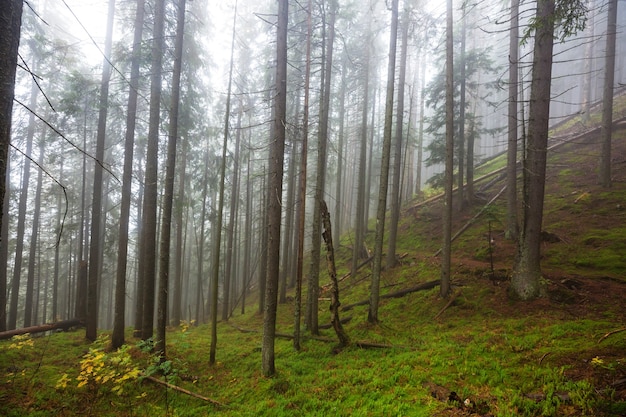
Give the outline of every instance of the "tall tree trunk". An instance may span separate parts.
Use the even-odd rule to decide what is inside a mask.
[[[540,237],[543,213],[549,120],[554,23],[555,0],[539,0],[537,6],[535,39],[532,74],[528,133],[523,175],[523,220],[521,232],[518,241],[518,250],[511,282],[513,293],[522,300],[529,300],[541,295]]]
[[[35,120],[34,115],[32,112],[29,117],[26,139],[26,146],[25,157],[22,176],[22,183],[18,207],[18,214],[16,244],[10,302],[8,326],[9,331],[17,328],[18,302],[22,267],[24,244],[25,224],[27,208],[28,190],[30,179],[30,169],[33,139],[35,134]],[[38,88],[34,81],[31,87],[29,107],[31,109],[36,110]],[[38,72],[38,63],[35,67],[35,72]]]
[[[336,185],[334,222],[335,224],[333,240],[340,247],[340,237],[342,230],[342,219],[344,211],[342,197],[344,170],[343,165],[344,161],[345,133],[345,120],[346,108],[345,104],[346,98],[346,54],[344,53],[341,60],[341,84],[339,100],[339,128],[338,133],[337,156]]]
[[[373,264],[371,282],[370,304],[368,314],[368,322],[373,323],[378,323],[378,310],[381,272],[382,264],[382,255],[385,221],[389,172],[393,115],[394,89],[398,20],[398,0],[392,0],[392,11],[387,82],[386,93],[384,135],[382,151],[381,171],[379,187],[376,223],[376,229]]]
[[[27,279],[27,283],[25,299],[24,327],[29,327],[36,323],[37,315],[35,312],[33,322],[33,299],[34,283],[36,271],[36,264],[38,244],[39,229],[41,205],[42,179],[42,173],[44,146],[44,138],[42,137],[39,141],[38,172],[35,199],[33,203],[34,207],[33,219],[31,233]],[[38,303],[34,304],[36,308]]]
[[[116,349],[124,344],[125,311],[127,262],[128,257],[129,223],[132,187],[132,170],[138,94],[140,69],[140,52],[145,11],[145,0],[137,0],[134,27],[134,35],[131,59],[130,85],[127,105],[124,156],[124,165],[122,179],[122,193],[120,207],[119,233],[116,278],[115,303],[115,310],[112,337],[112,348]]]
[[[2,219],[0,227],[0,332],[7,331],[7,286],[8,282],[7,278],[8,266],[8,251],[9,229],[9,214],[10,190],[10,180],[9,175],[5,175],[4,180],[5,180],[3,201],[2,202]],[[7,158],[6,163],[7,172],[10,172],[10,159]]]
[[[282,266],[280,275],[279,290],[279,303],[283,304],[287,302],[286,294],[287,290],[287,277],[291,269],[291,265],[292,255],[291,251],[293,240],[294,224],[294,209],[296,182],[297,178],[295,174],[295,170],[297,162],[295,141],[291,140],[291,150],[289,156],[289,165],[287,177],[288,179],[287,190],[286,215],[282,246],[281,260]],[[296,105],[296,121],[299,116],[299,102]]]
[[[232,182],[230,201],[229,226],[227,230],[226,258],[225,262],[222,310],[222,320],[227,321],[231,314],[231,306],[230,302],[231,294],[231,285],[234,285],[236,281],[236,276],[233,258],[238,211],[239,199],[239,163],[241,132],[241,120],[243,111],[241,102],[237,114],[237,122],[235,138],[235,152],[233,160]]]
[[[100,90],[98,124],[96,140],[96,162],[94,166],[94,181],[92,201],[92,215],[90,238],[88,274],[87,299],[86,338],[90,341],[95,341],[97,337],[97,331],[99,307],[98,303],[99,269],[102,261],[101,234],[102,198],[103,166],[106,135],[106,121],[108,110],[109,85],[111,74],[110,56],[111,55],[114,17],[115,11],[115,0],[109,0],[107,23],[107,30],[104,51],[103,69]]]
[[[387,268],[392,268],[397,265],[396,252],[396,245],[398,226],[400,215],[401,197],[400,193],[401,189],[401,173],[403,170],[402,159],[402,155],[404,127],[404,93],[406,77],[406,68],[408,44],[408,30],[409,24],[410,8],[405,3],[404,17],[403,17],[400,60],[397,101],[395,138],[394,149],[394,160],[390,209],[391,212],[386,263]]]
[[[300,350],[300,327],[302,290],[304,259],[304,235],[305,229],[307,166],[308,136],[309,112],[310,78],[311,56],[312,14],[312,0],[308,0],[307,11],[307,26],[306,45],[304,95],[302,133],[302,143],[300,160],[299,187],[297,223],[297,252],[296,275],[296,284],[294,300],[294,334],[293,345],[295,350]]]
[[[9,160],[8,161],[11,133],[12,112],[17,62],[18,50],[20,38],[21,20],[23,4],[22,0],[5,1],[0,9],[0,65],[0,200],[0,229],[5,231],[5,226],[8,222],[8,218],[4,217],[8,211],[7,202],[5,196],[8,191],[6,184],[8,184]],[[0,305],[0,329],[5,330],[6,306],[6,299],[7,276],[5,271],[0,274]],[[17,304],[16,302],[13,322],[13,326],[9,325],[9,329],[14,329],[17,311]],[[8,248],[4,233],[0,236],[2,240],[1,246]],[[14,303],[11,299],[11,308]]]
[[[466,62],[465,58],[466,50],[466,28],[467,20],[465,2],[463,2],[461,11],[462,15],[461,24],[461,43],[460,58],[459,62],[460,72],[459,123],[458,121],[459,130],[457,143],[458,145],[458,179],[457,183],[458,191],[458,212],[462,211],[465,204],[464,186],[465,156],[465,143],[466,105]],[[469,161],[466,163],[469,165]]]
[[[364,71],[363,80],[363,94],[361,116],[360,139],[357,177],[356,215],[354,221],[354,240],[352,258],[351,275],[355,276],[361,259],[368,255],[364,247],[365,232],[367,204],[366,197],[367,148],[368,130],[369,88],[371,33],[371,17],[368,17],[368,22],[367,37],[364,45],[364,62],[363,67]]]
[[[196,291],[195,325],[199,325],[201,320],[204,318],[202,296],[203,293],[204,265],[205,222],[207,207],[208,181],[209,145],[208,140],[205,157],[205,162],[204,166],[208,168],[205,169],[203,180],[202,198],[202,205],[200,219],[199,235],[197,239],[197,268]]]
[[[275,375],[274,350],[278,284],[279,274],[281,209],[283,178],[283,166],[284,156],[286,115],[287,43],[288,15],[288,0],[278,0],[278,11],[276,53],[276,88],[274,102],[275,109],[274,128],[274,135],[270,144],[269,193],[267,213],[268,225],[268,233],[267,250],[268,256],[263,326],[262,349],[262,369],[264,376],[269,377]]]
[[[591,94],[592,90],[591,86],[592,82],[592,72],[594,58],[595,20],[595,13],[589,13],[584,36],[587,40],[585,44],[584,55],[584,68],[582,76],[581,103],[580,111],[582,114],[582,120],[584,126],[589,122],[590,118]],[[586,5],[588,10],[594,10],[594,0],[587,0]]]
[[[613,102],[614,88],[615,66],[617,25],[616,27],[617,11],[617,0],[609,0],[609,5],[607,15],[607,29],[605,55],[605,70],[603,96],[602,126],[601,131],[602,140],[601,153],[599,168],[599,182],[601,186],[607,188],[611,187],[612,182],[611,177],[611,143],[613,116]]]
[[[163,198],[163,211],[161,221],[161,228],[159,258],[159,274],[156,339],[155,349],[161,361],[166,361],[166,335],[168,304],[170,261],[171,228],[174,194],[174,189],[178,133],[178,125],[180,101],[180,85],[182,62],[185,20],[186,0],[179,0],[177,6],[177,21],[171,93],[170,118],[168,137],[165,183],[165,188]]]
[[[185,184],[188,141],[183,141],[182,145],[183,147],[180,157],[181,167],[179,170],[178,201],[175,214],[176,222],[176,237],[175,260],[175,276],[173,289],[171,321],[173,326],[178,326],[181,322],[183,316],[182,311],[182,288],[183,278],[184,248],[183,237],[185,230],[185,224],[183,220],[183,214],[185,205],[184,201],[185,195]]]
[[[60,319],[58,311],[58,291],[59,287],[60,253],[61,242],[59,238],[55,246],[54,257],[54,265],[52,289],[52,321],[57,321]],[[57,199],[57,214],[55,231],[60,235],[62,227],[63,197],[59,192]],[[60,167],[59,182],[63,182],[64,166],[63,158],[60,162]]]
[[[321,78],[323,83],[321,87],[318,138],[318,155],[313,217],[312,233],[311,264],[309,276],[307,309],[308,307],[307,321],[310,332],[315,335],[319,334],[318,323],[319,272],[321,253],[321,222],[320,209],[324,194],[326,183],[327,151],[328,141],[328,127],[331,87],[333,55],[337,6],[336,0],[330,0],[327,44],[325,54],[322,52],[322,61],[324,66]]]
[[[453,91],[454,87],[453,76],[453,23],[452,0],[447,0],[446,27],[446,140],[446,154],[444,188],[445,186],[444,208],[442,217],[443,233],[440,296],[447,297],[450,291],[451,247],[451,235],[453,179],[454,125],[454,114]]]
[[[425,83],[426,63],[426,59],[422,55],[421,64],[420,97],[420,103],[418,137],[416,180],[416,193],[418,196],[421,194],[422,186],[423,150],[424,146],[424,129],[425,95]]]
[[[158,190],[157,183],[158,177],[157,173],[158,167],[158,138],[159,134],[162,82],[162,60],[164,52],[164,32],[165,0],[156,0],[155,5],[152,50],[151,74],[150,85],[151,85],[148,139],[146,154],[145,183],[143,206],[143,224],[142,228],[143,238],[143,250],[145,259],[143,273],[143,301],[141,339],[146,340],[153,336],[154,311],[155,303],[156,261],[157,249],[156,245],[157,223],[157,200]]]
[[[217,217],[213,248],[213,259],[211,285],[212,290],[211,293],[211,337],[210,358],[209,363],[214,366],[216,359],[217,329],[217,313],[219,272],[223,215],[226,161],[228,149],[229,123],[230,118],[231,98],[232,79],[234,60],[234,52],[237,8],[235,4],[232,34],[229,76],[224,127],[224,133],[222,153],[219,184],[219,205],[217,209]],[[227,295],[224,291],[223,303],[228,304]],[[223,280],[230,280],[230,277],[225,275]],[[231,217],[231,228],[235,219]]]
[[[517,104],[518,94],[518,75],[519,67],[518,63],[519,55],[519,0],[511,0],[509,44],[509,62],[508,133],[507,164],[507,211],[506,238],[513,240],[517,239],[518,233],[517,208],[517,162],[518,120],[518,108]]]

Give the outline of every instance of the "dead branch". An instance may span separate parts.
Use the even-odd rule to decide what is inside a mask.
[[[506,190],[506,186],[505,186],[484,206],[483,206],[481,210],[473,217],[451,238],[451,242],[455,240],[473,224],[485,211],[493,202],[499,198],[502,193]],[[432,256],[436,257],[441,253],[442,249],[441,248]]]
[[[453,293],[449,300],[446,304],[438,313],[434,318],[434,319],[438,319],[443,313],[447,308],[451,306],[461,293],[461,291],[456,291],[458,292]]]
[[[67,331],[69,329],[73,327],[80,326],[84,326],[84,320],[76,318],[74,319],[66,320],[53,323],[44,324],[40,325],[17,329],[0,332],[0,340],[10,339],[14,336],[18,335],[38,333],[54,330],[58,329]]]
[[[440,280],[433,280],[410,288],[390,293],[385,294],[380,296],[381,299],[394,298],[399,298],[411,293],[423,290],[428,290],[433,288],[440,284]],[[364,305],[368,305],[370,301],[367,299],[359,302],[343,306],[341,311],[348,311],[354,307]]]
[[[329,329],[332,327],[332,323],[330,323],[328,324],[318,325],[318,328],[321,329]],[[343,318],[341,319],[341,323],[344,324],[346,324],[351,321],[352,317],[353,316],[348,316],[350,317]]]
[[[161,380],[152,376],[144,375],[144,379],[146,379],[150,381],[158,384],[163,385],[170,389],[177,391],[202,400],[221,407],[225,407],[225,404],[193,392],[183,388]]]
[[[626,328],[622,328],[620,329],[614,330],[610,332],[607,333],[598,340],[598,343],[602,342],[603,340],[612,335],[618,333],[625,331],[626,331]]]
[[[350,339],[342,324],[339,315],[340,300],[339,299],[339,291],[334,254],[330,216],[325,200],[322,200],[320,206],[321,215],[324,229],[322,234],[326,247],[326,251],[327,265],[329,276],[331,280],[331,289],[330,293],[331,297],[330,309],[331,313],[331,324],[339,340],[339,347],[344,347],[350,345]]]

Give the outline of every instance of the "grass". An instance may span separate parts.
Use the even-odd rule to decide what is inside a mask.
[[[370,341],[394,346],[386,349],[364,349],[354,346],[333,354],[333,344],[306,338],[301,351],[294,351],[291,340],[276,339],[276,377],[264,378],[261,371],[261,318],[256,312],[258,306],[248,305],[246,315],[235,315],[230,322],[218,324],[217,364],[209,366],[210,329],[205,325],[174,328],[168,332],[168,381],[225,405],[217,406],[145,380],[122,377],[136,371],[164,370],[127,335],[131,347],[117,354],[105,351],[106,341],[93,345],[86,342],[82,330],[0,342],[0,415],[13,416],[327,416],[445,416],[470,415],[446,396],[452,390],[479,415],[510,416],[626,416],[625,389],[610,384],[626,376],[626,332],[616,333],[599,342],[601,337],[624,326],[623,276],[625,272],[626,228],[619,205],[626,201],[626,186],[618,181],[609,193],[582,179],[585,152],[562,152],[551,155],[552,173],[546,196],[544,228],[563,238],[563,242],[545,244],[543,266],[557,278],[548,276],[551,297],[531,303],[514,302],[506,296],[506,283],[487,280],[489,222],[495,239],[494,257],[498,271],[509,273],[515,248],[501,238],[506,207],[500,200],[454,243],[453,277],[459,297],[438,319],[434,319],[447,302],[438,297],[438,288],[380,302],[380,326],[366,323],[367,305],[342,313],[342,317],[353,316],[345,328],[353,341]],[[439,263],[430,256],[439,246],[437,207],[404,211],[399,229],[398,254],[407,253],[400,267],[382,273],[382,294],[438,278]],[[341,283],[341,300],[343,305],[367,299],[369,291],[369,266]],[[347,235],[337,247],[337,263],[340,276],[348,271],[351,241]],[[278,332],[293,332],[293,305],[279,305]],[[91,347],[93,369],[83,368],[93,379],[80,388],[78,379]],[[558,284],[561,278],[584,279],[584,288],[577,292]],[[104,369],[125,370],[108,379],[96,381],[100,362]],[[607,299],[592,299],[591,287],[605,284]],[[320,324],[330,320],[326,302],[320,302]],[[457,219],[455,230],[475,214],[467,212]],[[243,333],[230,324],[257,332]],[[368,233],[368,247],[372,248],[373,233]],[[321,335],[334,340],[331,329]],[[613,278],[604,282],[594,277]],[[492,169],[502,162],[493,161]]]

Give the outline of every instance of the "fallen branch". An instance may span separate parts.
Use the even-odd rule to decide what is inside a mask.
[[[330,323],[328,324],[318,325],[318,328],[321,329],[329,329],[333,326],[332,323]],[[351,321],[352,317],[351,315],[350,317],[342,318],[341,321],[342,324],[346,324]]]
[[[494,201],[500,197],[502,193],[506,190],[506,186],[505,186],[484,206],[483,206],[481,210],[473,217],[451,238],[451,243],[455,240],[473,224],[485,211]],[[442,249],[441,248],[432,256],[436,257],[441,253]]]
[[[39,333],[58,329],[67,331],[69,329],[73,327],[80,326],[84,326],[84,320],[76,318],[74,319],[66,320],[62,321],[17,329],[0,332],[0,340],[10,339],[14,336],[18,335]]]
[[[144,379],[146,379],[155,383],[166,386],[168,388],[188,395],[202,400],[221,407],[225,407],[225,404],[193,392],[183,388],[161,380],[152,376],[144,375]]]
[[[380,296],[381,299],[394,298],[399,298],[411,293],[423,290],[428,290],[433,288],[440,284],[440,280],[439,279],[420,284],[417,286],[402,290],[390,293],[385,294]],[[342,311],[348,311],[354,307],[364,305],[368,305],[370,301],[367,299],[356,303],[346,305],[342,307]]]
[[[398,348],[398,346],[369,342],[361,341],[357,341],[351,344],[360,348]],[[327,343],[336,343],[336,339],[329,338],[318,336],[306,335],[302,338],[319,341]],[[232,327],[242,332],[247,333],[260,333],[260,330],[250,329],[244,329],[237,326],[231,323],[229,323]],[[275,333],[275,337],[285,339],[292,340],[295,336],[291,334],[281,333]],[[327,327],[332,327],[332,324]]]
[[[448,307],[452,305],[453,303],[458,297],[461,293],[461,291],[457,291],[452,295],[447,303],[438,313],[434,318],[434,319],[438,319]]]
[[[618,333],[625,331],[626,331],[626,328],[622,328],[620,329],[619,329],[609,332],[603,336],[598,340],[598,343],[602,342],[603,340],[612,335]]]

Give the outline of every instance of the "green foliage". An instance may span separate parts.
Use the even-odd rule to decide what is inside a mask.
[[[586,3],[582,0],[555,0],[555,6],[554,13],[552,17],[555,29],[555,37],[562,42],[567,38],[585,29],[586,25],[588,10]],[[526,28],[520,42],[524,46],[533,35],[537,28],[539,23],[535,17],[531,17],[529,24]]]
[[[108,342],[108,336],[100,336],[94,344],[84,356],[80,363],[80,373],[76,379],[78,388],[85,387],[92,392],[96,392],[102,388],[109,389],[114,393],[118,395],[123,394],[127,384],[136,380],[141,375],[141,371],[134,362],[130,354],[131,347],[127,345],[122,346],[118,350],[111,352],[106,352],[105,347]],[[58,388],[66,388],[69,380],[67,374],[64,374],[55,386]]]

